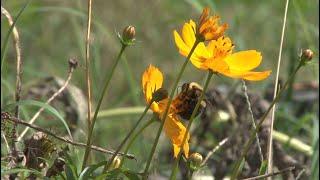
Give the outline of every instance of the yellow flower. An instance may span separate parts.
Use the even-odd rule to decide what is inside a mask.
[[[164,128],[165,133],[170,139],[173,146],[174,156],[176,158],[180,150],[180,147],[182,143],[185,132],[186,134],[186,129],[180,120],[173,107],[170,107],[169,112],[167,116],[165,121]],[[163,79],[163,75],[159,69],[151,65],[150,64],[143,74],[142,79],[142,84],[144,96],[147,103],[151,103],[153,93],[158,90],[162,87]],[[167,98],[157,102],[153,102],[151,106],[151,110],[158,115],[160,120],[163,117],[166,106],[168,102]],[[188,141],[189,141],[190,136],[189,134],[183,148],[184,153],[187,158],[189,154],[189,145]]]
[[[206,70],[210,70],[216,73],[219,73],[232,78],[239,78],[247,80],[256,81],[262,80],[266,78],[270,75],[271,71],[267,71],[259,72],[251,71],[260,65],[262,58],[261,53],[254,50],[250,50],[233,53],[232,52],[234,45],[229,37],[222,36],[216,40],[210,41],[207,46],[202,42],[198,45],[190,59],[193,65],[200,69]],[[175,42],[181,55],[186,56],[191,49],[191,47],[186,44],[180,37],[175,34]],[[190,33],[188,35],[189,39],[195,41],[195,36]]]
[[[218,16],[210,16],[209,18],[209,8],[205,8],[202,13],[197,27],[195,23],[195,22],[191,20],[190,19],[189,23],[185,23],[182,29],[182,38],[187,47],[192,47],[197,37],[201,42],[206,41],[218,39],[219,37],[223,36],[224,32],[227,28],[228,26],[227,24],[219,25],[219,21],[220,17]],[[174,34],[175,38],[177,38],[181,39],[179,34],[178,34],[176,30],[175,29]]]

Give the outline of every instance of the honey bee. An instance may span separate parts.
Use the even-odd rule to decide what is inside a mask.
[[[177,114],[182,118],[186,120],[189,120],[201,95],[203,88],[198,84],[194,82],[190,82],[192,83],[184,83],[182,86],[181,92],[178,94],[174,100],[174,104]],[[196,113],[195,117],[199,115],[206,107],[207,104],[205,100],[201,100],[200,106],[197,112]]]

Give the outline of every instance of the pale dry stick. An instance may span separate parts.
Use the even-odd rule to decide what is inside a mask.
[[[12,32],[13,34],[13,39],[15,47],[16,53],[16,83],[15,96],[15,100],[17,103],[20,99],[21,89],[21,83],[22,67],[21,54],[20,41],[19,34],[15,25],[12,17],[8,11],[4,8],[1,5],[1,12],[8,20],[10,26],[13,26]],[[15,140],[17,136],[16,127],[17,126],[15,123],[12,132],[13,141],[12,142],[12,150],[13,154],[16,154],[16,147]],[[15,108],[15,115],[18,119],[19,117],[19,108],[18,104]]]
[[[279,53],[277,67],[276,77],[274,89],[273,100],[276,98],[278,90],[278,83],[280,70],[281,58],[283,44],[285,31],[287,15],[288,10],[289,0],[286,0],[285,12],[284,13],[283,24],[281,38],[279,50]],[[267,173],[271,173],[273,168],[273,161],[272,163],[273,157],[272,142],[273,138],[272,138],[274,119],[275,111],[276,107],[276,103],[275,103],[272,109],[270,128],[269,139],[267,148],[268,148],[267,152],[268,156],[268,164]],[[268,178],[268,180],[271,180],[271,178]]]
[[[16,68],[17,72],[16,77],[16,85],[15,96],[15,100],[17,103],[20,99],[21,89],[21,83],[22,67],[21,54],[20,41],[19,34],[15,25],[14,24],[12,34],[13,32],[13,39],[15,47],[16,53],[16,61],[17,63]],[[12,17],[8,11],[6,9],[1,6],[1,12],[8,20],[10,26],[12,26],[14,22]],[[19,109],[17,104],[15,111],[15,115],[18,119],[19,117]]]
[[[293,166],[291,167],[289,167],[284,169],[277,172],[275,172],[263,175],[253,177],[249,178],[241,179],[244,180],[254,180],[263,179],[268,177],[268,178],[281,174],[294,170],[296,168]]]
[[[50,104],[59,94],[63,92],[64,89],[66,88],[70,81],[74,70],[76,66],[70,65],[68,74],[67,79],[58,91],[53,94],[45,103],[46,104]],[[45,108],[43,107],[41,107],[34,115],[29,122],[31,124],[33,124],[34,123],[41,113]],[[29,127],[26,127],[22,133],[20,135],[17,140],[17,141],[21,141],[21,140],[27,132],[29,129]],[[69,63],[71,63],[71,61],[75,61],[72,59],[71,60],[70,58]]]
[[[304,172],[307,170],[303,169],[299,172],[299,173],[295,179],[295,180],[299,180]]]
[[[7,149],[9,155],[11,152],[10,147],[4,133],[1,133],[1,135],[2,135]]]
[[[88,0],[88,12],[87,27],[86,42],[86,51],[85,64],[86,76],[87,94],[87,105],[88,111],[87,118],[88,132],[90,131],[91,121],[92,100],[91,93],[91,87],[90,68],[90,60],[89,62],[90,54],[90,40],[91,24],[92,6],[92,0]]]
[[[242,78],[243,89],[246,100],[246,102],[248,106],[248,110],[251,117],[252,125],[255,130],[256,130],[256,125],[252,109],[251,103],[249,98],[246,84],[244,80]],[[258,148],[258,150],[260,158],[261,163],[263,163],[264,160],[261,146],[257,130],[255,135],[256,137],[256,141]]]
[[[217,144],[219,145],[215,146],[215,148],[213,150],[208,153],[201,165],[202,166],[204,166],[209,159],[212,155],[213,154],[223,146],[229,139],[230,138],[226,138],[224,139]]]
[[[26,126],[28,127],[44,133],[53,137],[59,140],[64,142],[75,146],[82,147],[86,148],[88,146],[84,143],[74,142],[74,141],[67,139],[66,138],[57,136],[56,134],[40,127],[29,123],[23,120],[13,117],[6,115],[8,114],[2,113],[1,114],[1,120],[8,120],[15,123]],[[114,154],[115,152],[110,150],[104,149],[104,148],[92,145],[91,144],[91,149],[101,152],[109,154]],[[135,159],[134,155],[128,154],[126,154],[119,152],[118,155],[124,156],[130,159]]]

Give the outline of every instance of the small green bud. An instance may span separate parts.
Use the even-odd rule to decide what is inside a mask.
[[[197,153],[193,153],[189,156],[188,160],[189,164],[189,167],[192,168],[190,169],[194,171],[198,169],[199,169],[203,161],[203,159],[202,155],[196,152]]]
[[[168,92],[167,90],[163,88],[160,88],[154,92],[152,96],[153,98],[152,100],[156,102],[158,102],[162,100],[167,98],[168,96]]]

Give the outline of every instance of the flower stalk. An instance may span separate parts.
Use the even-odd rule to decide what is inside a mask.
[[[127,46],[128,45],[122,44],[121,49],[113,65],[109,74],[106,74],[105,83],[101,93],[100,97],[98,101],[97,107],[95,111],[94,115],[90,124],[90,128],[88,133],[87,142],[87,147],[90,147],[92,143],[92,135],[94,127],[97,117],[101,104],[111,79],[114,73],[114,71],[123,53]],[[90,148],[86,148],[86,149],[83,161],[82,168],[83,170],[86,166],[87,162],[90,152],[91,149]]]
[[[163,128],[165,123],[166,118],[168,114],[170,106],[172,102],[175,91],[175,89],[176,89],[184,71],[188,63],[190,58],[197,46],[201,41],[198,39],[196,39],[188,55],[185,60],[184,64],[182,66],[175,82],[171,91],[169,98],[168,103],[165,110],[164,114],[161,120],[161,123],[154,142],[151,152],[147,161],[146,167],[145,167],[143,179],[147,179],[147,176],[149,168],[151,164],[152,159],[157,145]]]
[[[201,103],[204,97],[205,92],[208,87],[210,81],[213,75],[213,73],[212,71],[208,71],[208,75],[202,92],[194,109],[190,118],[187,128],[186,133],[184,135],[183,142],[182,140],[181,146],[182,148],[185,143],[187,138],[187,134],[189,133],[191,126],[197,113]],[[176,179],[176,175],[178,167],[178,165],[182,155],[182,152],[180,148],[180,151],[177,157],[174,162],[173,169],[171,174],[170,179]]]
[[[125,138],[118,147],[113,155],[105,166],[104,169],[104,171],[109,169],[110,167],[110,166],[114,160],[118,153],[130,137],[138,126],[143,118],[147,113],[147,111],[148,111],[150,107],[153,102],[153,100],[151,100],[151,101],[146,107],[144,111],[141,115],[139,119],[134,126],[130,131]]]
[[[157,117],[155,116],[144,125],[143,126],[129,141],[127,146],[124,151],[125,153],[123,154],[126,154],[130,148],[133,143],[140,134],[149,126],[153,123],[156,122],[155,118]],[[125,160],[126,159],[123,159],[120,164],[119,168],[121,168]]]

